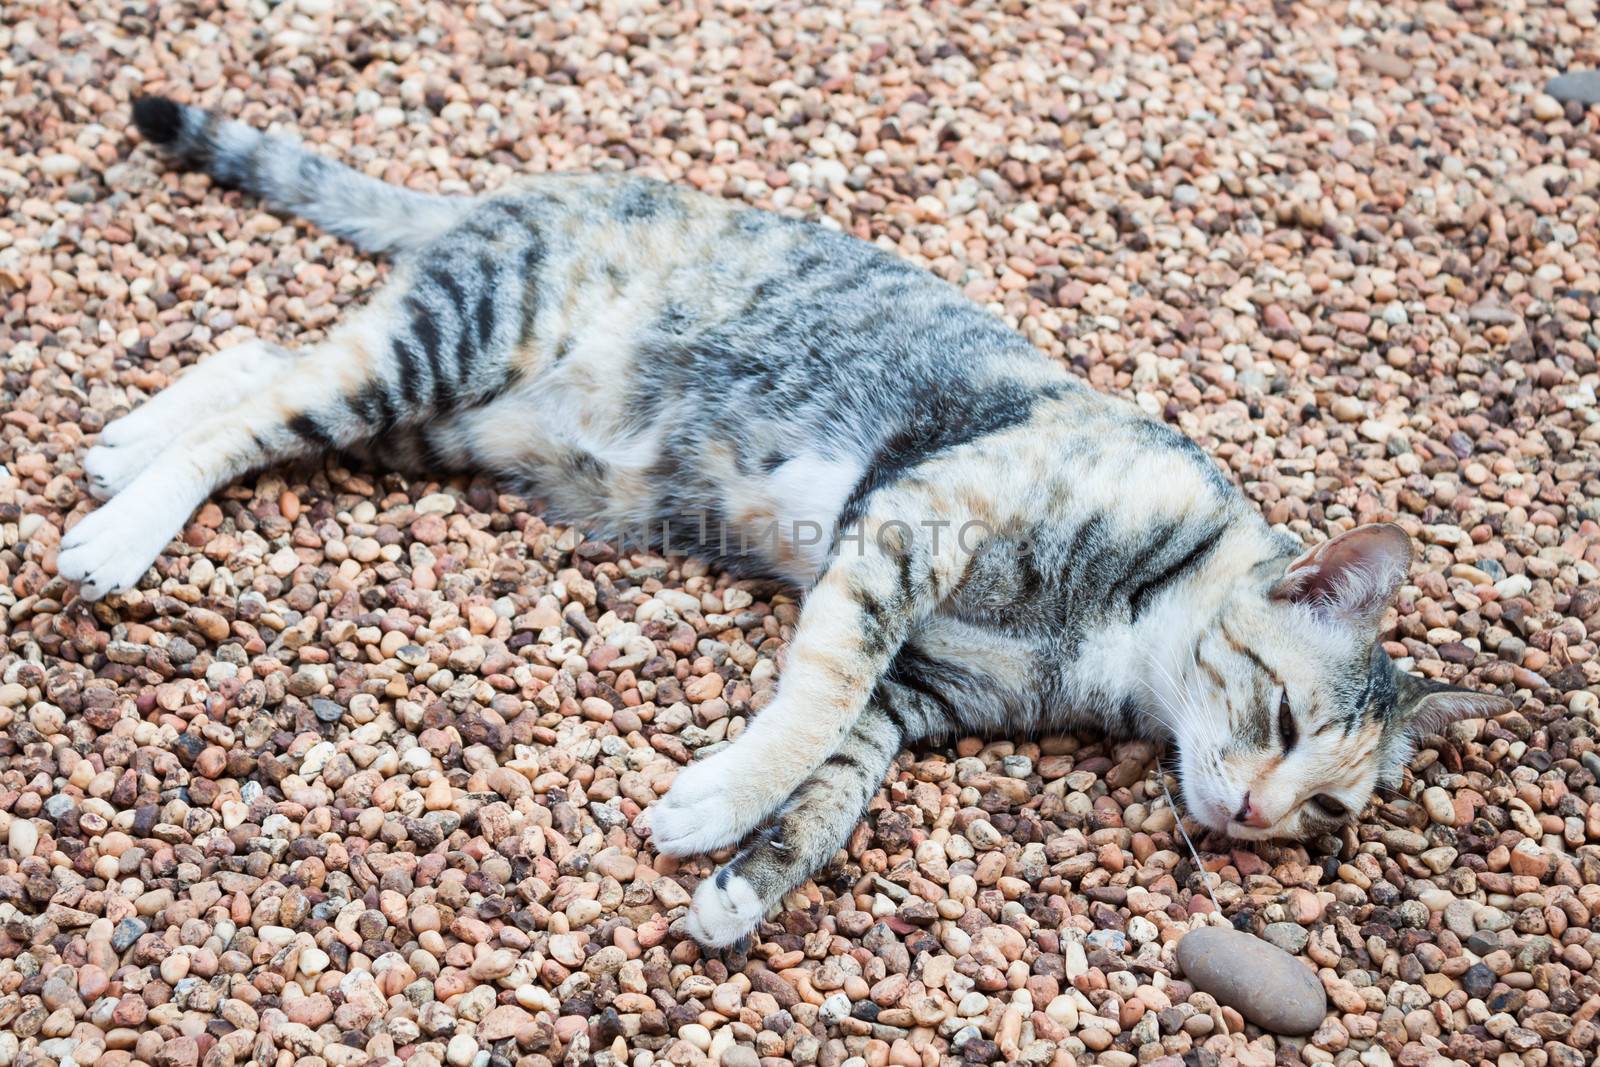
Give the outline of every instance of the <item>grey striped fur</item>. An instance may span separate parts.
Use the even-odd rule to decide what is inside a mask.
[[[369,253],[395,252],[420,247],[454,225],[468,205],[465,201],[402,189],[364,175],[308,151],[290,138],[269,135],[213,112],[184,107],[164,98],[146,97],[135,103],[135,120],[142,132],[180,163],[208,172],[219,183],[240,188],[263,199],[273,210],[301,216]]]
[[[1382,613],[1407,573],[1411,546],[1397,527],[1358,527],[1310,550],[1268,525],[1193,442],[1120,400],[1092,392],[942,281],[865,243],[821,228],[642,179],[546,175],[483,198],[452,200],[394,189],[213,114],[159,100],[135,109],[142,130],[176,158],[315,220],[366,249],[399,252],[391,281],[326,340],[298,353],[253,340],[218,353],[102,433],[83,464],[91,489],[109,502],[68,531],[57,566],[91,598],[136,585],[189,515],[215,488],[255,467],[332,450],[369,451],[405,465],[490,471],[547,500],[552,513],[598,532],[788,580],[808,592],[776,698],[732,744],[686,768],[646,817],[656,849],[681,856],[749,842],[697,892],[687,926],[703,944],[722,947],[749,937],[767,911],[840,849],[902,744],[969,734],[1014,735],[1094,726],[1177,741],[1187,807],[1202,824],[1245,838],[1319,834],[1362,808],[1379,779],[1396,777],[1417,736],[1454,716],[1492,714],[1505,702],[1399,675],[1374,643]]]

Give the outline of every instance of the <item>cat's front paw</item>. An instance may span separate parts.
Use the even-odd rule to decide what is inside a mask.
[[[741,944],[751,936],[765,914],[766,908],[752,883],[735,872],[732,867],[725,866],[697,887],[686,923],[686,929],[696,942],[707,948],[720,949]]]
[[[649,809],[653,846],[658,853],[675,856],[687,856],[714,851],[740,841],[767,813],[766,809],[751,811],[748,803],[742,803],[744,791],[739,788],[739,757],[732,746],[679,771],[667,794]]]

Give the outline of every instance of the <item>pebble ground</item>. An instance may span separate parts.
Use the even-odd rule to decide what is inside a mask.
[[[1600,313],[1600,113],[1542,93],[1553,74],[1600,62],[1592,4],[1084,2],[611,4],[17,0],[0,9],[0,579],[0,1065],[693,1064],[1178,1063],[1581,1066],[1600,1053],[1599,446],[1595,317]],[[293,344],[315,338],[384,275],[344,245],[161,166],[128,130],[131,98],[154,90],[300,129],[331,156],[414,187],[467,193],[546,169],[635,169],[842,228],[900,251],[957,284],[1104,389],[1128,395],[1199,439],[1271,517],[1312,538],[1367,520],[1399,521],[1424,548],[1385,639],[1412,670],[1516,695],[1518,712],[1456,724],[1422,748],[1410,779],[1337,840],[1248,850],[1202,840],[1202,871],[1183,849],[1150,746],[1081,737],[962,744],[903,756],[838,865],[796,894],[747,957],[706,959],[680,932],[689,890],[709,867],[656,857],[638,816],[695,750],[734,736],[769,697],[796,606],[789,594],[583,539],[499,488],[339,466],[273,471],[217,494],[134,594],[88,607],[53,572],[61,533],[90,510],[79,461],[99,428],[211,351],[254,334]],[[1330,1015],[1308,1039],[1266,1036],[1183,980],[1174,943],[1212,911],[1208,879],[1228,920],[1300,955],[1329,991]]]

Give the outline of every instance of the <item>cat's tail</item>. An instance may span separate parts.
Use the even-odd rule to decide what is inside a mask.
[[[403,251],[422,246],[455,224],[468,209],[472,201],[404,189],[365,175],[306,150],[292,138],[269,135],[205,109],[181,104],[161,96],[146,96],[133,103],[133,120],[143,136],[172,158],[208,173],[215,181],[247,191],[261,198],[273,211],[298,215],[367,252]]]

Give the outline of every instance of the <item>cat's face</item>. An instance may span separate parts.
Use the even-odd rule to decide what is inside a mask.
[[[1258,585],[1239,589],[1172,679],[1175,695],[1164,700],[1176,725],[1183,793],[1190,813],[1205,826],[1239,839],[1304,838],[1328,833],[1360,813],[1379,783],[1396,784],[1418,740],[1456,718],[1493,716],[1511,707],[1505,699],[1427,681],[1397,671],[1375,641],[1380,618],[1407,575],[1410,541],[1396,526],[1360,527],[1317,547]]]

